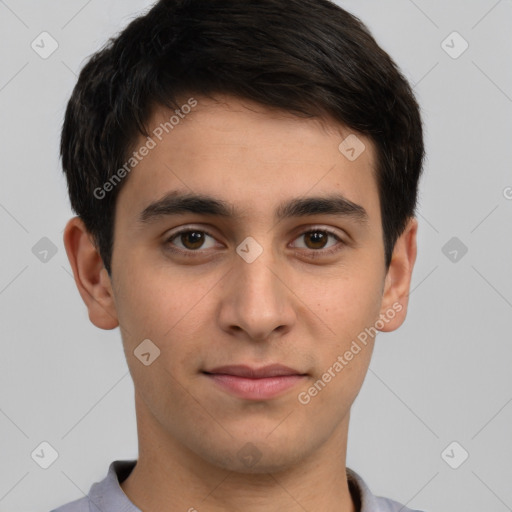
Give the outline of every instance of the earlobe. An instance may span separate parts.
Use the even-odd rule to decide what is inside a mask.
[[[380,316],[384,325],[379,331],[388,332],[397,329],[404,321],[407,313],[408,299],[413,268],[415,263],[417,251],[417,243],[416,239],[418,223],[416,218],[411,218],[408,223],[404,231],[395,244],[391,261],[385,280]]]
[[[82,220],[78,217],[74,217],[68,221],[64,232],[63,239],[67,255],[72,268],[75,281],[79,292],[88,309],[89,318],[93,324],[100,328],[108,330],[113,329],[119,325],[111,281],[90,234],[87,230]]]

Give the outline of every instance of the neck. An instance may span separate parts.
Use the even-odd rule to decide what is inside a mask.
[[[233,512],[241,510],[245,512],[301,512],[307,511],[338,512],[357,512],[350,494],[347,480],[345,463],[349,417],[345,418],[337,431],[311,455],[304,457],[299,463],[270,472],[256,473],[243,473],[227,470],[211,463],[190,450],[161,428],[136,395],[137,420],[139,439],[139,456],[136,466],[121,486],[128,498],[139,508],[145,512]]]

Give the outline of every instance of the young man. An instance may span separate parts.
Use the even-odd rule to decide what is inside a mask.
[[[393,331],[404,322],[415,256],[417,223],[414,213],[424,151],[419,108],[404,77],[359,21],[328,0],[170,0],[158,2],[148,13],[137,19],[85,65],[68,105],[62,134],[61,153],[75,216],[66,226],[64,240],[76,283],[94,325],[105,330],[120,327],[126,358],[134,382],[139,444],[138,461],[113,461],[106,478],[92,487],[88,496],[60,508],[58,512],[298,511],[347,512],[409,511],[395,501],[373,496],[361,477],[345,466],[350,410],[367,372],[377,331]]]

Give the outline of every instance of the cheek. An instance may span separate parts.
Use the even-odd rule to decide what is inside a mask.
[[[116,304],[120,321],[131,335],[149,337],[153,336],[157,339],[165,338],[166,333],[170,332],[182,322],[187,322],[189,316],[207,293],[210,287],[208,278],[199,278],[191,276],[187,270],[180,272],[172,269],[170,265],[156,265],[150,266],[146,263],[135,261],[125,267],[116,291]]]
[[[317,343],[315,352],[318,358],[317,371],[299,397],[299,403],[305,405],[304,413],[317,418],[317,422],[332,428],[345,416],[360,390],[369,366],[373,350],[375,338],[371,329],[379,317],[381,299],[379,283],[374,276],[367,275],[363,279],[359,273],[359,278],[353,277],[329,281],[332,286],[323,289],[323,293],[316,296],[316,311],[324,324],[330,328],[330,335]]]
[[[334,333],[333,337],[337,340],[336,348],[341,350],[347,341],[357,336],[359,332],[373,325],[378,318],[382,299],[381,286],[382,276],[372,273],[372,267],[362,265],[358,268],[354,268],[342,275],[334,276],[325,279],[322,285],[317,284],[314,289],[312,304],[315,312]]]
[[[134,357],[134,352],[142,341],[148,339],[152,341],[160,351],[158,362],[174,375],[182,375],[192,364],[195,368],[200,362],[199,358],[201,354],[199,345],[204,338],[204,333],[212,330],[205,324],[214,317],[214,307],[208,299],[208,293],[219,279],[215,276],[192,277],[186,272],[171,272],[170,267],[149,268],[138,265],[126,266],[125,276],[121,280],[116,292],[116,305],[121,327],[125,352],[129,364],[136,374],[140,373],[140,361]]]
[[[133,271],[118,290],[118,313],[122,329],[123,346],[126,358],[135,386],[146,405],[157,418],[169,410],[191,410],[192,405],[183,384],[190,378],[191,368],[195,369],[199,366],[200,347],[201,333],[204,329],[204,320],[210,313],[206,311],[207,303],[201,299],[207,291],[200,287],[191,287],[185,294],[183,288],[184,284],[175,279],[165,278],[156,272],[137,275]],[[140,355],[150,351],[150,364],[146,365]],[[148,349],[140,350],[142,342],[148,339],[152,341]],[[158,356],[153,359],[153,351]],[[160,418],[164,422],[165,415]]]

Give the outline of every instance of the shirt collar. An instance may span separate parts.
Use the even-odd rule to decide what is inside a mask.
[[[107,477],[103,480],[92,485],[89,498],[96,509],[95,512],[103,512],[109,510],[116,510],[116,512],[143,512],[132,503],[122,489],[120,485],[128,476],[135,466],[137,460],[127,460],[123,461],[115,461],[110,464]],[[358,512],[373,512],[379,510],[377,500],[359,474],[349,468],[346,469],[349,488],[352,496],[357,506],[360,506]]]
[[[122,489],[119,483],[126,479],[135,466],[137,460],[127,460],[123,461],[115,461],[110,464],[106,478],[92,485],[89,495],[89,499],[95,507],[91,510],[95,512],[103,512],[113,510],[117,512],[143,512],[132,503]]]

